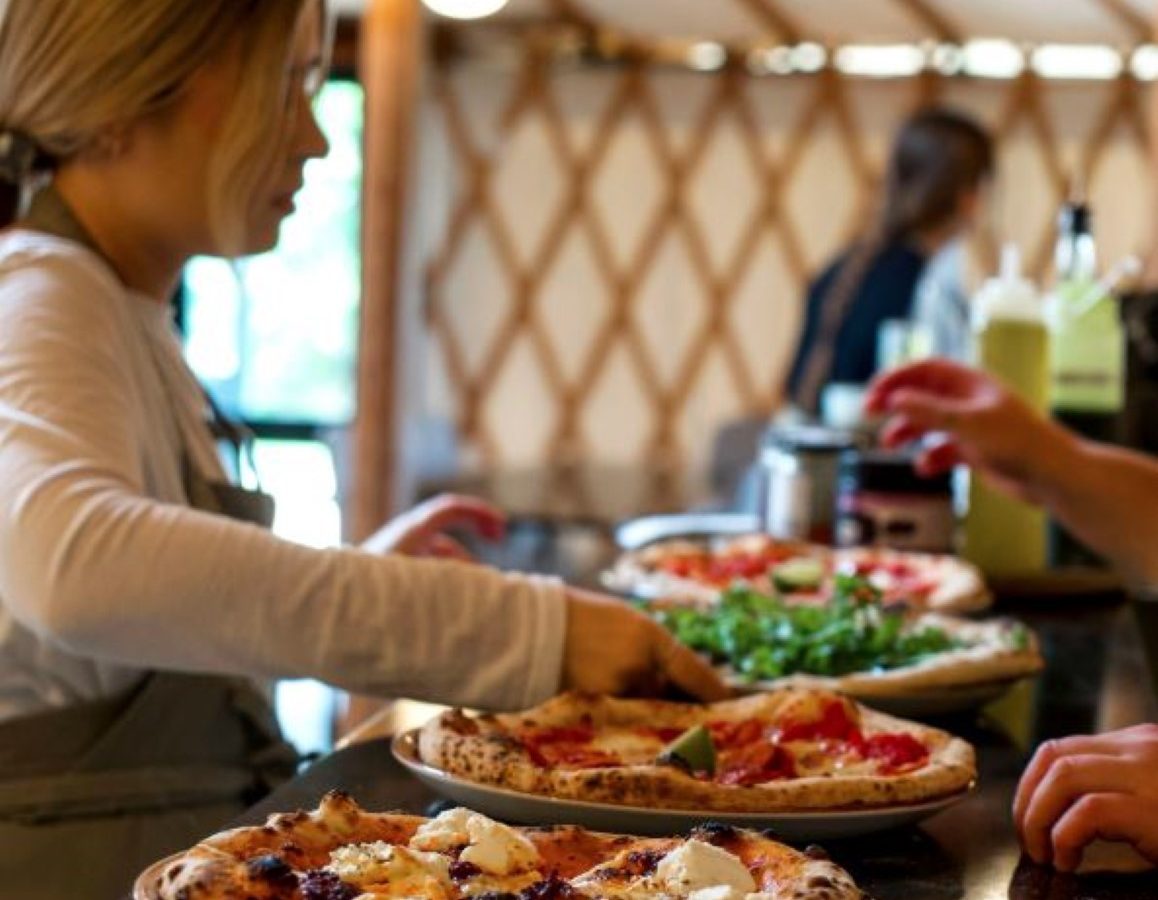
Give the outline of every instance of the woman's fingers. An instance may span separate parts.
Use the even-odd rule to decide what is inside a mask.
[[[630,693],[657,694],[668,684],[702,700],[715,700],[728,696],[728,691],[710,665],[691,650],[679,643],[657,622],[621,601],[576,589],[569,589],[563,679],[563,687],[595,693]]]
[[[1053,863],[1058,870],[1065,872],[1075,871],[1081,863],[1083,851],[1094,840],[1124,841],[1132,845],[1141,855],[1158,865],[1158,815],[1153,804],[1123,793],[1098,793],[1084,796],[1072,805],[1056,823],[1051,832]]]
[[[1137,764],[1127,757],[1112,755],[1075,754],[1062,757],[1051,765],[1028,800],[1019,827],[1024,848],[1036,862],[1045,863],[1052,857],[1051,833],[1068,808],[1087,795],[1100,794],[1129,793],[1138,782]]]
[[[431,537],[427,546],[427,555],[438,558],[451,559],[467,562],[476,562],[475,558],[462,543],[448,535],[442,534],[436,534]]]
[[[879,439],[882,446],[890,449],[904,446],[923,437],[927,431],[901,414],[890,419],[882,431]]]
[[[952,469],[962,462],[960,447],[954,440],[946,438],[930,444],[920,451],[915,464],[918,473],[927,477],[935,476]]]
[[[890,399],[888,411],[901,418],[911,426],[924,432],[941,431],[952,432],[962,424],[966,424],[963,405],[960,401],[926,390],[911,388],[905,388],[895,392]]]
[[[414,528],[428,534],[452,528],[468,528],[483,537],[492,540],[499,540],[504,536],[506,528],[506,517],[503,512],[491,504],[476,498],[459,495],[448,494],[439,496],[423,504],[414,511],[416,518]]]
[[[1123,736],[1128,732],[1120,732],[1103,735],[1078,735],[1045,742],[1038,748],[1022,776],[1016,791],[1013,810],[1014,823],[1020,832],[1023,827],[1030,801],[1052,766],[1061,759],[1070,756],[1110,755],[1122,753]]]
[[[979,377],[975,371],[944,359],[930,359],[897,369],[880,376],[870,385],[865,402],[866,411],[872,414],[889,413],[893,408],[895,394],[901,391],[912,390],[943,397],[961,397]]]
[[[657,624],[657,667],[665,679],[686,693],[702,701],[709,702],[725,699],[731,693],[709,662],[689,648],[680,643]]]

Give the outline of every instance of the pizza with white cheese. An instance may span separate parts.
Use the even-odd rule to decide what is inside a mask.
[[[396,813],[375,813],[362,810],[346,794],[328,794],[315,811],[271,816],[265,825],[230,830],[211,837],[185,852],[153,866],[138,879],[134,900],[514,900],[811,900],[861,900],[864,896],[847,873],[819,851],[799,852],[764,835],[727,826],[706,824],[685,837],[649,839],[591,832],[578,827],[512,828],[460,807],[430,819]]]

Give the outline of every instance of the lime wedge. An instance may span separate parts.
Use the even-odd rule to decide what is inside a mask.
[[[702,725],[696,725],[686,731],[667,746],[657,759],[660,764],[676,765],[692,772],[702,772],[712,775],[716,770],[716,752],[709,730]]]
[[[787,561],[773,568],[771,574],[773,583],[777,589],[785,593],[816,590],[820,587],[824,577],[824,569],[820,560],[804,557]]]

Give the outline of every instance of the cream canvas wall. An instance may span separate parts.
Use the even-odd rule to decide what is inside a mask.
[[[880,169],[896,126],[921,98],[918,81],[848,81],[827,89],[818,77],[743,79],[730,94],[719,76],[645,69],[632,89],[625,70],[547,67],[541,79],[520,66],[467,61],[432,78],[426,104],[418,206],[427,276],[412,308],[408,421],[455,421],[470,465],[510,466],[568,459],[704,463],[715,430],[727,420],[772,409],[797,336],[806,278],[867,221],[871,174]],[[1054,173],[1079,171],[1094,161],[1089,189],[1104,258],[1147,249],[1150,212],[1150,178],[1136,114],[1140,96],[1109,131],[1105,113],[1119,90],[1116,83],[1043,84],[1039,103],[1025,99],[1017,81],[946,81],[942,99],[972,112],[1002,134],[1000,171],[993,198],[989,252],[998,238],[1016,240],[1031,259],[1042,261],[1061,194]]]

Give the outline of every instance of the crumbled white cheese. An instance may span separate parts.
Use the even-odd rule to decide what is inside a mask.
[[[425,823],[418,828],[410,842],[412,848],[431,851],[449,851],[469,844],[470,840],[467,824],[469,819],[477,814],[465,808],[459,807],[445,811],[433,819]]]
[[[685,897],[706,888],[731,888],[742,894],[756,891],[756,884],[751,874],[741,860],[727,851],[702,841],[691,839],[663,857],[657,865],[655,879],[669,894]],[[732,900],[731,898],[715,897],[710,900]],[[696,900],[709,900],[706,896]]]
[[[379,841],[371,843],[351,845],[340,847],[332,852],[328,869],[342,879],[358,885],[370,883],[389,883],[392,893],[406,897],[443,897],[452,887],[449,871],[450,860],[440,854],[421,852]]]
[[[410,842],[411,847],[419,850],[445,852],[464,847],[460,856],[461,861],[470,863],[491,874],[503,875],[535,869],[539,863],[539,852],[528,839],[509,827],[476,813],[459,807],[445,812],[419,828]]]

